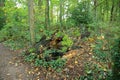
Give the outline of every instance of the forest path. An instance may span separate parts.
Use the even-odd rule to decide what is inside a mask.
[[[22,62],[21,64],[19,60],[16,60],[20,52],[21,51],[16,51],[8,50],[10,49],[4,46],[4,45],[0,43],[0,80],[32,80],[31,75],[27,75],[26,71],[28,67],[28,66],[24,64],[23,66]]]
[[[74,57],[73,57],[69,59],[64,67],[61,72],[59,72],[55,71],[50,68],[47,69],[43,67],[36,67],[31,65],[33,64],[27,64],[20,55],[21,50],[14,51],[9,49],[9,48],[0,43],[0,80],[76,80],[74,79],[81,77],[79,76],[83,75],[84,71],[84,65],[86,62],[90,62],[91,60],[92,55],[88,53],[90,53],[90,48],[88,43],[84,42],[84,44],[82,41],[82,45],[81,43],[82,48],[74,50],[71,50],[71,51],[67,53],[73,55]],[[78,53],[77,54],[75,57],[74,55],[74,53]]]

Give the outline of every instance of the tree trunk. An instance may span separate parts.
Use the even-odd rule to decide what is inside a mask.
[[[114,1],[112,1],[111,13],[110,17],[110,21],[113,21],[113,17],[115,16],[113,16],[114,8]]]
[[[5,5],[5,0],[0,0],[0,7],[4,7]]]
[[[31,43],[32,47],[35,43],[35,31],[34,20],[35,22],[34,17],[34,0],[29,0],[28,3],[29,16],[29,23],[30,31]]]
[[[51,0],[51,6],[50,4],[51,9],[50,13],[51,19],[51,23],[53,23],[53,4]]]
[[[60,0],[60,27],[62,27],[62,0]]]
[[[5,0],[0,0],[0,29],[2,29],[6,22],[6,18],[5,13],[3,9],[3,8],[5,5]]]
[[[39,13],[41,13],[42,4],[42,0],[38,0],[38,1]]]
[[[120,0],[118,0],[117,5],[118,5],[117,8],[117,13],[116,11],[117,15],[117,21],[120,21]]]
[[[40,10],[42,5],[42,0],[38,0],[38,5]]]
[[[96,21],[97,19],[97,0],[94,0],[94,8],[95,6],[94,10],[94,14]]]
[[[50,25],[50,21],[49,14],[49,0],[46,0],[46,4],[45,15],[45,26],[47,29]]]

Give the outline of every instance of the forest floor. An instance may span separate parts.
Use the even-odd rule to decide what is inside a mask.
[[[6,47],[2,44],[0,44],[0,80],[76,80],[74,79],[81,77],[79,76],[84,75],[84,65],[86,62],[90,63],[88,62],[92,61],[92,56],[91,49],[89,43],[85,42],[83,42],[79,44],[76,44],[82,46],[81,48],[69,51],[68,53],[72,55],[73,54],[77,54],[75,55],[69,59],[64,67],[61,71],[62,72],[57,72],[54,70],[50,69],[46,69],[42,67],[34,67],[31,63],[31,65],[25,62],[24,61],[20,55],[20,53],[22,50],[13,51],[11,50],[7,47]]]
[[[20,60],[18,60],[19,55],[20,51],[14,51],[10,50],[7,46],[6,48],[3,44],[0,44],[0,80],[30,80],[33,78],[31,77],[25,72],[26,68],[27,68],[29,67],[25,64],[20,63]]]

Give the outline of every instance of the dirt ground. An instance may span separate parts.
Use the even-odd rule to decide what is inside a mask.
[[[16,51],[8,50],[10,49],[6,47],[2,44],[0,44],[0,80],[32,80],[32,79],[31,75],[27,75],[26,71],[25,71],[28,66],[24,64],[20,63],[20,61],[18,60],[16,60],[19,56],[20,51]]]
[[[77,55],[73,57],[68,60],[65,66],[61,72],[57,72],[51,69],[47,69],[40,67],[33,67],[31,63],[31,65],[26,63],[27,62],[24,62],[22,58],[21,59],[20,54],[21,50],[15,51],[9,50],[9,48],[4,46],[3,44],[0,44],[0,80],[74,80],[84,74],[84,63],[90,61],[91,57],[90,49],[89,45],[87,45],[83,44],[82,48],[76,50],[70,51],[71,54],[76,53],[77,53]]]

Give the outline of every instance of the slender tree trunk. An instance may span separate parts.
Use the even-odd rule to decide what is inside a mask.
[[[40,10],[42,5],[42,0],[38,0],[38,5]]]
[[[53,4],[51,0],[51,3],[50,7],[51,7],[50,13],[51,19],[51,23],[53,23]]]
[[[68,5],[67,6],[67,12],[66,13],[68,19],[69,13],[69,7],[70,5],[69,0],[67,0]]]
[[[2,29],[2,28],[6,23],[6,18],[5,13],[3,9],[3,8],[5,5],[5,0],[0,0],[0,29]]]
[[[109,20],[109,5],[108,0],[106,0],[106,9],[107,7],[106,16],[106,20]]]
[[[96,21],[97,19],[97,0],[94,0],[94,8],[95,6],[94,10],[94,14]]]
[[[65,22],[65,15],[64,17],[65,11],[64,7],[65,8],[64,4],[64,0],[62,3],[62,24],[64,20]]]
[[[118,15],[118,19],[116,20],[120,21],[120,0],[118,2],[118,13],[117,11]]]
[[[39,12],[40,14],[41,12],[42,4],[42,0],[38,0]]]
[[[115,16],[113,16],[114,8],[114,1],[112,1],[111,13],[110,17],[110,21],[113,21],[113,17]]]
[[[46,0],[46,4],[45,15],[45,26],[47,29],[50,25],[50,21],[49,14],[49,0]]]
[[[120,5],[119,3],[118,6],[119,9],[118,12],[118,18],[119,16],[118,21],[120,21]],[[120,4],[120,0],[119,1]]]
[[[64,0],[60,0],[60,27],[62,27],[62,1]]]
[[[28,4],[29,16],[29,21],[30,31],[31,43],[32,47],[35,43],[35,31],[34,20],[35,22],[34,17],[34,0],[28,0]]]
[[[4,7],[5,5],[5,0],[0,0],[0,7]]]
[[[58,24],[59,20],[59,10],[57,8],[57,16],[56,21]]]

